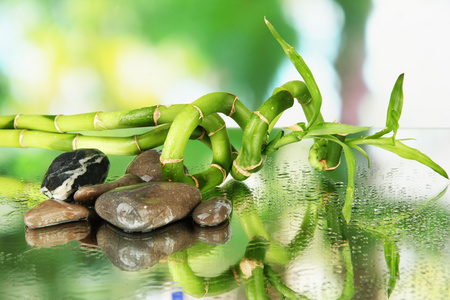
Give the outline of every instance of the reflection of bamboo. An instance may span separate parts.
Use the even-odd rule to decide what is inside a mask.
[[[196,275],[189,265],[187,251],[181,251],[173,254],[169,256],[168,265],[174,281],[178,282],[183,288],[186,293],[194,297],[199,298],[209,296],[213,296],[222,294],[237,288],[240,284],[239,278],[237,276],[236,269],[232,267],[216,277],[210,278],[201,277]]]

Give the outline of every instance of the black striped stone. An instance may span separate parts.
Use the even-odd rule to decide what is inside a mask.
[[[64,153],[55,158],[51,164],[45,175],[40,189],[42,193],[53,199],[60,200],[70,200],[75,192],[80,188],[85,186],[103,183],[107,176],[109,168],[109,161],[106,155],[98,149],[80,149],[73,151]]]

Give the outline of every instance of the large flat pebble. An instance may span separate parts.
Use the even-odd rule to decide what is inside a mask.
[[[146,232],[163,226],[183,218],[190,214],[195,207],[200,203],[202,197],[200,191],[193,186],[188,184],[175,182],[162,182],[158,183],[145,183],[133,186],[118,188],[103,194],[98,198],[95,204],[95,209],[100,217],[125,231],[132,232]]]

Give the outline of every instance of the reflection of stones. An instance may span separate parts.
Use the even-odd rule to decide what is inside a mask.
[[[106,155],[102,152],[96,149],[82,149],[69,152],[65,152],[54,159],[44,177],[41,187],[41,192],[53,199],[62,200],[70,199],[77,189],[84,186],[102,183],[105,181],[109,168],[109,161]]]
[[[97,198],[104,193],[114,189],[118,187],[128,186],[138,184],[144,182],[139,176],[132,174],[127,174],[123,176],[112,182],[83,187],[77,191],[75,193],[73,197],[76,202],[86,205],[90,206],[94,205]]]
[[[150,149],[139,154],[128,166],[126,170],[126,174],[134,174],[140,177],[147,182],[163,182],[164,180],[162,175],[161,168],[160,158],[162,151],[160,150]],[[186,174],[188,169],[184,168]]]
[[[232,204],[229,200],[224,197],[217,196],[209,199],[200,203],[195,209],[192,214],[194,221],[198,224],[202,226],[214,226],[219,224],[227,220],[231,214],[232,208]]]
[[[95,203],[95,209],[100,217],[118,227],[126,231],[133,232],[146,232],[186,217],[200,202],[202,197],[200,191],[196,188],[188,184],[173,182],[161,182],[159,183],[145,183],[133,186],[117,188],[100,196]]]
[[[232,229],[230,223],[226,221],[217,226],[206,227],[195,225],[194,227],[196,235],[198,240],[206,244],[219,245],[225,244],[231,239],[232,235]]]
[[[49,226],[79,220],[88,217],[89,213],[89,209],[81,205],[68,203],[64,201],[58,200],[50,199],[42,202],[36,206],[27,211],[24,216],[24,221],[26,225],[30,228],[37,228]]]
[[[114,265],[123,270],[130,271],[135,271],[150,267],[157,263],[171,254],[191,247],[198,241],[191,224],[187,220],[182,220],[148,233],[126,233],[108,224],[104,224],[99,230],[97,234],[98,245],[102,248],[105,254]]]
[[[63,245],[69,242],[81,240],[85,238],[90,234],[91,230],[90,224],[86,221],[77,221],[44,228],[40,228],[34,229],[27,228],[25,234],[25,238],[27,243],[31,246],[35,246],[41,248],[46,248],[59,245]]]

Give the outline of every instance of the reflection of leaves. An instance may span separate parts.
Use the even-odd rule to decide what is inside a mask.
[[[388,286],[388,296],[391,295],[395,287],[397,279],[399,275],[399,270],[400,256],[398,247],[396,243],[390,238],[384,240],[384,251],[385,259],[390,275]]]

